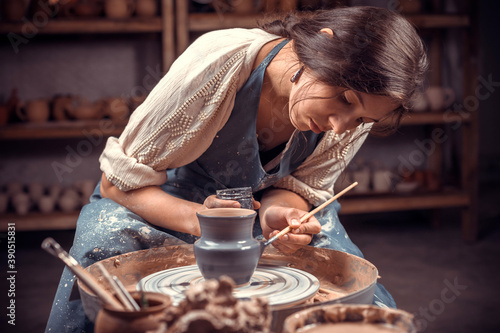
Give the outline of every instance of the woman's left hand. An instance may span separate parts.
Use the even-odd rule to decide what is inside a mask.
[[[215,195],[209,195],[205,200],[203,204],[206,208],[241,208],[241,204],[238,201],[234,200],[226,200],[220,199]],[[259,209],[260,207],[260,203],[254,199],[253,200],[253,208],[255,209]]]
[[[313,216],[302,223],[300,223],[300,218],[309,212],[298,209],[278,206],[269,206],[262,218],[261,225],[263,230],[263,234],[268,239],[272,237],[288,226],[292,228],[290,232],[282,236],[277,240],[272,243],[272,245],[282,252],[285,253],[293,253],[299,249],[302,245],[308,245],[311,241],[313,235],[319,233],[321,230],[321,225],[317,219]]]

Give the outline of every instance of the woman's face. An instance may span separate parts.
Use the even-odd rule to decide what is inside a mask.
[[[293,84],[290,96],[289,105],[290,120],[293,126],[301,131],[306,131],[311,130],[316,133],[319,133],[331,130],[338,134],[342,134],[347,130],[353,129],[362,123],[368,123],[377,122],[389,114],[399,106],[394,100],[389,97],[358,92],[341,87],[332,87],[316,80],[309,75],[306,70],[297,82]]]

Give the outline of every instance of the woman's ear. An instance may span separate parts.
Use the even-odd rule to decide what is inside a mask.
[[[329,28],[322,28],[320,31],[320,33],[327,35],[329,38],[333,38],[334,36],[333,30]]]

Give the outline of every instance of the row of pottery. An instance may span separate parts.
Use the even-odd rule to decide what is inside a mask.
[[[54,211],[71,212],[76,211],[87,203],[96,186],[96,182],[92,180],[82,180],[77,182],[71,186],[64,187],[58,184],[54,184],[47,186],[39,182],[35,182],[25,185],[18,182],[11,182],[6,185],[4,190],[0,194],[0,214],[12,211],[18,215],[25,215],[32,211],[38,211],[42,213],[50,213]]]
[[[13,119],[33,123],[43,123],[53,119],[54,121],[77,120],[96,120],[104,118],[108,118],[114,120],[123,120],[128,119],[132,109],[133,111],[146,98],[142,96],[127,99],[120,97],[115,97],[103,98],[96,101],[90,101],[84,97],[69,95],[57,95],[52,98],[39,98],[26,101],[22,101],[17,98],[4,105],[0,106],[0,125],[4,125]]]

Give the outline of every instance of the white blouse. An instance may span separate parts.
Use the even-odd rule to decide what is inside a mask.
[[[196,40],[174,63],[168,72],[154,88],[143,103],[133,112],[125,129],[119,138],[110,137],[100,158],[101,169],[108,180],[121,190],[126,191],[152,185],[161,185],[166,182],[166,170],[182,166],[193,162],[207,150],[217,133],[225,124],[233,108],[236,93],[243,85],[251,73],[254,61],[262,46],[268,42],[279,38],[260,29],[226,29],[207,33]],[[337,136],[333,131],[326,132],[313,153],[291,174],[278,181],[274,186],[294,191],[316,206],[333,197],[333,184],[366,138],[367,128],[360,128]],[[359,137],[351,143],[351,139]]]

